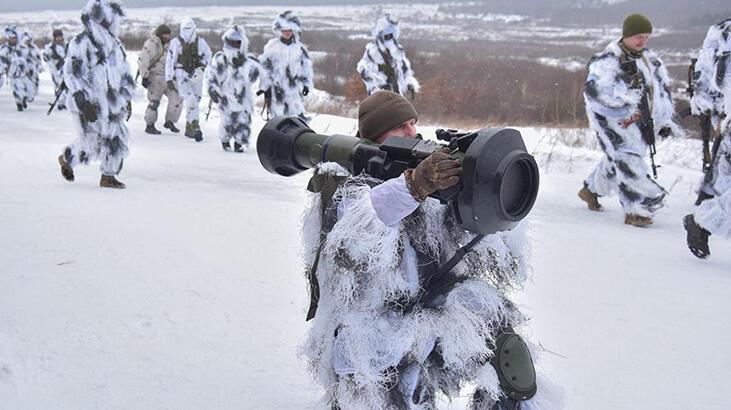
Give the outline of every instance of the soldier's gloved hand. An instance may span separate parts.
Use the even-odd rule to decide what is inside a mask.
[[[82,91],[78,91],[73,95],[77,108],[78,106],[79,112],[83,116],[83,120],[89,123],[95,122],[98,118],[97,112],[97,108],[96,104],[91,103],[86,100],[84,95]]]
[[[131,101],[128,101],[126,106],[127,114],[126,121],[129,121],[131,117],[132,111],[132,105]]]
[[[409,85],[407,89],[411,99],[413,101],[415,100],[415,96],[416,92],[414,87],[413,85]]]
[[[146,89],[148,88],[150,84],[150,80],[147,78],[143,78],[141,82],[141,85]]]
[[[167,83],[167,88],[172,91],[177,91],[177,89],[174,81],[172,80],[168,80]]]
[[[220,102],[221,98],[219,94],[214,90],[209,90],[209,96],[212,101],[217,104]]]
[[[463,172],[460,161],[451,156],[448,148],[434,152],[428,157],[417,165],[416,169],[409,169],[404,173],[407,186],[413,197],[419,201],[423,201],[428,196],[435,191],[448,188],[455,185],[459,182],[459,175]]]
[[[664,139],[672,135],[672,129],[668,126],[664,126],[666,127],[663,127],[659,130],[658,135],[662,137]]]
[[[303,86],[302,93],[303,96],[307,96],[309,93],[309,88],[307,86]]]
[[[244,64],[245,58],[244,56],[238,56],[231,59],[234,66],[235,67],[240,67]]]

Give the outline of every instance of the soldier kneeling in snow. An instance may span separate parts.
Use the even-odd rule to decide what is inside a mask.
[[[120,5],[106,0],[90,0],[82,11],[81,19],[85,30],[73,38],[69,44],[64,69],[64,76],[69,92],[66,104],[73,116],[78,135],[76,141],[65,149],[58,159],[63,177],[69,181],[74,181],[73,167],[79,164],[86,164],[97,157],[101,160],[101,187],[124,188],[124,184],[116,179],[122,168],[124,158],[128,155],[128,131],[125,122],[131,114],[131,102],[135,85],[122,43],[117,37],[120,18],[124,15]]]
[[[536,394],[535,374],[527,348],[522,357],[531,383],[526,383],[527,394],[511,392],[490,361],[499,354],[495,349],[496,341],[504,337],[518,337],[513,330],[525,322],[525,318],[508,298],[509,292],[526,281],[526,264],[521,252],[523,243],[519,232],[505,232],[487,236],[447,274],[432,281],[432,275],[473,235],[459,228],[451,208],[428,196],[433,192],[458,184],[462,170],[460,162],[444,151],[436,151],[413,169],[408,169],[398,178],[382,181],[363,175],[355,176],[336,163],[319,164],[309,184],[315,193],[305,219],[305,253],[310,270],[311,304],[307,319],[315,318],[304,348],[311,371],[326,390],[321,407],[331,409],[434,409],[437,391],[453,398],[467,382],[477,387],[470,407],[475,409],[548,409],[560,406],[546,381],[539,377]],[[359,107],[359,135],[375,144],[380,144],[389,136],[416,138],[417,113],[405,97],[389,91],[380,91],[363,100]]]
[[[219,136],[224,150],[230,151],[230,140],[234,139],[234,152],[243,152],[244,147],[248,145],[251,132],[251,116],[254,109],[254,104],[252,90],[253,83],[258,79],[262,69],[257,59],[252,54],[247,54],[248,42],[244,27],[234,26],[222,35],[223,45],[223,50],[215,54],[206,74],[208,81],[208,94],[212,101],[218,105],[220,114]]]
[[[694,114],[710,114],[714,127],[720,123],[720,144],[711,165],[712,178],[704,181],[701,187],[701,202],[694,213],[685,216],[684,223],[687,233],[687,243],[692,253],[699,258],[707,258],[710,254],[708,242],[710,234],[716,234],[725,238],[731,238],[731,38],[728,34],[731,30],[731,18],[710,27],[696,65],[697,74],[695,86],[696,92],[691,102]]]

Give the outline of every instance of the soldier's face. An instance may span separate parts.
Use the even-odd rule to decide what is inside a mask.
[[[622,41],[630,48],[637,51],[642,50],[645,46],[651,35],[650,33],[640,33],[642,34],[637,34],[629,37],[625,37]]]
[[[54,40],[55,44],[60,45],[62,45],[64,42],[64,37],[62,36],[58,36],[60,37],[54,37]]]
[[[162,34],[162,39],[163,43],[166,43],[170,41],[171,35],[170,33],[166,33]]]
[[[17,37],[9,37],[8,40],[9,45],[13,46],[17,45],[18,41]]]
[[[415,138],[417,135],[417,131],[415,125],[417,120],[413,119],[410,119],[397,126],[386,132],[375,140],[376,143],[380,144],[384,142],[387,137],[396,137]]]
[[[281,33],[282,39],[283,37],[286,41],[287,40],[291,39],[293,35],[293,31],[291,30],[282,30]]]

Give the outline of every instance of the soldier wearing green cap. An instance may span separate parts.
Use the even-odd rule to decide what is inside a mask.
[[[588,65],[588,74],[584,92],[587,116],[591,127],[596,131],[600,145],[606,155],[585,180],[579,195],[591,211],[602,211],[604,207],[597,201],[600,196],[618,194],[625,216],[625,224],[643,227],[653,223],[652,214],[663,205],[667,191],[649,175],[648,153],[653,154],[655,137],[680,136],[683,132],[673,121],[674,107],[670,90],[671,81],[660,57],[645,46],[653,30],[650,20],[641,14],[632,14],[625,18],[622,29],[622,37],[611,42],[604,51],[593,56]]]

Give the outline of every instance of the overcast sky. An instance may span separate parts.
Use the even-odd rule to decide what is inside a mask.
[[[199,6],[203,5],[208,6],[263,5],[293,5],[336,4],[363,4],[362,0],[255,0],[215,0],[204,4],[199,0],[122,0],[121,3],[126,7],[149,7],[172,6]],[[3,0],[4,5],[0,6],[0,12],[30,11],[33,10],[55,10],[80,9],[86,4],[88,0],[27,0],[21,1]],[[402,1],[368,0],[368,3],[409,3],[409,1],[400,0]],[[437,1],[419,0],[420,3],[429,3]]]

